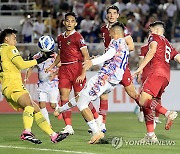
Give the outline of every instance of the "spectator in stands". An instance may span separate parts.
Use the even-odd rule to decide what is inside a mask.
[[[115,3],[113,4],[116,5],[118,7],[119,11],[120,15],[122,11],[126,9],[126,6],[123,2],[123,0],[119,0]]]
[[[82,20],[80,24],[80,28],[82,28],[80,30],[81,34],[86,41],[89,42],[90,38],[92,33],[91,33],[93,26],[93,22],[94,21],[90,20],[90,16],[88,14],[87,16],[86,14],[85,19]]]
[[[25,13],[24,12],[24,17],[20,22],[21,27],[22,25],[22,29],[21,33],[23,36],[23,43],[31,43],[32,42],[33,32],[33,23],[31,19],[31,16],[29,14]]]
[[[148,4],[144,1],[146,0],[140,0],[138,6],[142,14],[148,16],[149,14],[149,9],[150,11],[149,5],[146,5]]]
[[[85,2],[84,13],[85,18],[87,15],[90,16],[90,19],[94,19],[95,16],[97,12],[97,9],[95,5],[94,0],[88,0],[88,1],[86,4]]]
[[[129,0],[131,1],[127,3],[126,6],[127,9],[132,12],[138,12],[139,10],[138,6],[136,5],[135,0]]]
[[[40,14],[37,14],[36,19],[37,20],[34,24],[33,31],[34,29],[34,41],[37,42],[39,38],[43,35],[46,30],[45,24],[44,23]]]

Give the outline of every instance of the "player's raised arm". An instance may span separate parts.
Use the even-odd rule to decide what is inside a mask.
[[[125,40],[128,46],[129,51],[134,51],[135,49],[133,39],[131,36],[132,35],[129,35],[125,37]]]

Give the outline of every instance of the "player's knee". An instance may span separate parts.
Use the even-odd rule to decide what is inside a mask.
[[[46,107],[46,103],[44,102],[40,102],[39,105],[40,109],[42,109]]]
[[[88,105],[91,100],[87,97],[83,95],[82,94],[79,98],[78,103],[77,101],[77,106],[80,111],[85,110],[83,109],[88,108]]]
[[[56,108],[56,103],[50,103],[51,108],[54,109]]]

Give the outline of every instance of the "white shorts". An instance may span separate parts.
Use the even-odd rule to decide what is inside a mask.
[[[59,90],[58,89],[54,89],[46,90],[47,91],[39,89],[38,90],[38,96],[39,102],[47,102],[54,103],[58,103],[59,99]]]
[[[89,100],[95,100],[100,96],[105,93],[109,93],[110,92],[114,89],[115,85],[113,85],[107,81],[105,80],[101,81],[103,80],[97,77],[99,76],[97,74],[89,80],[84,88],[80,93],[81,94],[82,94],[87,97],[91,99]]]

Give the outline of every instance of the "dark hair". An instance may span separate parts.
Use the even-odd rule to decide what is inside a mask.
[[[148,26],[150,27],[154,27],[160,25],[164,28],[165,28],[165,23],[161,21],[156,21],[152,23]]]
[[[117,23],[114,23],[111,27],[111,28],[118,27],[122,28],[124,31],[125,27],[123,23],[115,22]]]
[[[74,20],[77,20],[77,15],[73,12],[69,12],[65,14],[65,20],[68,16],[72,16],[76,19]]]
[[[4,43],[4,41],[5,37],[14,33],[17,33],[17,30],[9,28],[5,29],[0,32],[0,44]]]
[[[112,9],[117,11],[118,14],[119,12],[119,8],[117,6],[113,5],[112,5],[108,7],[106,11],[107,15],[110,9]]]

